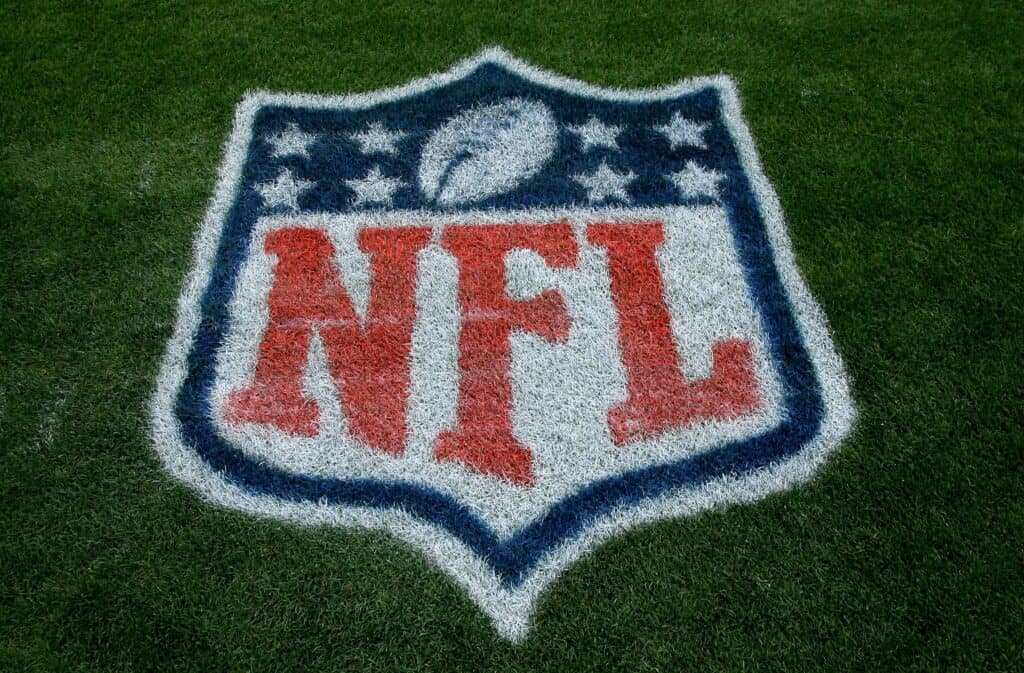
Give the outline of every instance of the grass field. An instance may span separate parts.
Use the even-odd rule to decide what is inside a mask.
[[[0,297],[0,670],[508,671],[909,670],[1021,671],[1024,634],[1024,335],[1024,12],[1018,2],[804,2],[581,3],[358,3],[305,12],[294,3],[184,3],[159,7],[126,3],[4,3],[0,10]],[[736,79],[767,173],[781,195],[801,269],[830,320],[861,414],[858,429],[812,484],[758,504],[650,526],[612,541],[571,568],[543,599],[527,642],[511,647],[452,582],[417,553],[382,534],[301,529],[208,506],[162,471],[149,439],[147,407],[199,221],[211,192],[234,106],[248,88],[338,93],[391,86],[447,67],[492,43],[542,67],[602,85],[640,88],[723,71]]]

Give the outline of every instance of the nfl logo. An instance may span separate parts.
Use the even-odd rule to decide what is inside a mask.
[[[601,540],[641,523],[756,499],[808,479],[848,432],[856,415],[822,315],[798,275],[776,196],[763,174],[731,81],[724,77],[696,79],[657,91],[614,92],[542,72],[493,49],[449,71],[393,90],[343,97],[257,93],[241,102],[213,201],[201,229],[153,405],[155,443],[168,469],[216,504],[297,522],[385,529],[416,547],[459,582],[509,639],[523,638],[537,597],[565,567]]]

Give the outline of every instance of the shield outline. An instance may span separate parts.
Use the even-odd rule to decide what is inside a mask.
[[[152,439],[168,473],[199,491],[207,501],[233,509],[308,525],[326,525],[385,530],[418,549],[459,584],[491,619],[498,634],[514,642],[520,641],[528,634],[532,612],[545,589],[573,562],[606,539],[647,522],[685,516],[734,503],[749,503],[808,480],[852,429],[857,417],[844,367],[832,345],[824,314],[808,291],[798,271],[777,196],[762,171],[753,140],[743,119],[733,80],[723,75],[688,79],[666,87],[642,90],[619,90],[599,87],[537,69],[499,48],[489,48],[446,71],[393,88],[355,95],[329,96],[258,91],[247,93],[235,112],[233,130],[227,141],[216,187],[194,243],[194,261],[179,298],[177,323],[165,354],[151,404]],[[256,115],[263,106],[274,105],[313,108],[364,108],[413,96],[463,79],[485,64],[494,64],[536,85],[615,102],[641,102],[675,98],[708,87],[718,91],[723,123],[731,136],[754,195],[780,282],[819,384],[823,412],[817,433],[792,455],[753,471],[717,477],[695,488],[677,488],[655,498],[638,500],[587,521],[584,528],[559,540],[526,569],[522,579],[513,585],[499,575],[484,558],[445,527],[433,524],[399,507],[356,506],[284,499],[243,490],[213,468],[184,441],[176,413],[176,400],[187,375],[188,357],[201,320],[201,299],[211,279],[222,228],[239,186]]]

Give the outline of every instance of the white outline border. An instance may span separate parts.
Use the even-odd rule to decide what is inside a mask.
[[[326,525],[385,530],[422,551],[431,561],[451,576],[491,619],[498,634],[516,643],[528,635],[531,617],[540,595],[567,567],[608,538],[643,523],[689,515],[734,503],[748,503],[807,481],[852,429],[857,417],[844,367],[832,344],[824,314],[810,294],[797,269],[778,198],[763,172],[752,138],[742,118],[739,99],[733,81],[725,75],[689,79],[661,89],[623,90],[603,88],[540,70],[516,58],[501,48],[491,47],[443,72],[394,88],[356,95],[328,96],[250,91],[236,108],[233,130],[226,144],[216,189],[194,242],[194,265],[186,278],[179,300],[177,324],[166,350],[150,406],[154,443],[168,473],[198,490],[206,500],[225,507],[307,525]],[[547,553],[520,586],[509,590],[480,558],[447,532],[401,511],[292,502],[246,493],[229,483],[183,443],[174,411],[176,395],[187,374],[187,358],[200,318],[200,300],[210,276],[224,220],[236,192],[255,116],[262,106],[274,104],[318,108],[361,108],[418,94],[460,80],[485,63],[497,63],[534,83],[593,98],[616,101],[650,101],[676,97],[709,86],[720,91],[723,119],[733,138],[759,204],[773,250],[775,262],[821,385],[825,412],[819,434],[796,455],[751,474],[721,477],[697,489],[684,490],[626,507],[594,523],[581,534]]]

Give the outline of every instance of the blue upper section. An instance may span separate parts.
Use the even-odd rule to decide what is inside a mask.
[[[316,184],[297,198],[301,211],[346,212],[380,206],[376,204],[355,205],[355,194],[344,182],[362,178],[376,166],[385,175],[403,183],[394,193],[390,209],[437,209],[419,190],[417,179],[421,151],[429,135],[458,113],[515,98],[542,102],[553,111],[559,130],[559,146],[555,157],[513,191],[467,205],[475,209],[505,209],[588,205],[587,192],[572,176],[593,173],[603,161],[617,173],[633,172],[636,178],[628,187],[631,206],[661,206],[687,202],[666,176],[684,168],[689,161],[729,174],[741,168],[734,161],[728,134],[718,115],[718,92],[709,87],[674,100],[661,102],[623,103],[590,99],[535,85],[493,63],[480,66],[470,77],[439,89],[364,110],[320,110],[285,107],[266,107],[257,115],[240,197],[243,212],[263,211],[263,201],[253,186],[273,181],[284,167],[298,177]],[[671,148],[667,137],[653,128],[667,123],[677,111],[695,123],[708,125],[702,133],[707,149],[690,146]],[[397,155],[364,154],[352,134],[364,131],[371,122],[409,135],[396,143]],[[565,127],[585,124],[591,118],[623,128],[617,139],[619,150],[592,147],[585,151],[578,137]],[[273,157],[274,147],[268,140],[292,124],[318,138],[308,148],[309,156]]]
[[[288,500],[368,507],[400,508],[448,531],[476,553],[510,586],[519,585],[546,554],[613,510],[683,489],[695,488],[724,475],[742,475],[798,453],[818,432],[823,412],[820,386],[776,267],[761,211],[730,136],[720,120],[719,93],[712,87],[668,101],[637,103],[608,102],[569,94],[532,83],[496,64],[484,64],[459,82],[409,98],[359,111],[265,108],[258,114],[236,199],[225,219],[213,273],[201,301],[202,316],[188,359],[188,374],[177,399],[176,411],[186,446],[192,446],[208,464],[241,489]],[[692,162],[723,174],[716,193],[696,200],[718,200],[727,213],[737,253],[767,336],[773,363],[785,391],[786,421],[764,434],[714,447],[690,459],[644,467],[596,482],[552,505],[550,510],[508,539],[502,539],[466,506],[444,493],[413,483],[381,479],[336,479],[289,473],[253,460],[219,436],[210,419],[210,394],[219,350],[228,328],[228,307],[256,219],[283,206],[267,207],[256,185],[273,181],[285,168],[315,185],[298,196],[299,210],[345,212],[354,209],[354,195],[344,181],[362,178],[375,166],[406,184],[394,192],[392,208],[433,208],[418,192],[416,176],[423,139],[456,113],[511,97],[540,101],[550,107],[560,126],[560,150],[550,164],[514,191],[471,204],[472,209],[590,206],[586,191],[570,176],[594,172],[603,160],[620,174],[631,170],[638,177],[628,188],[629,205],[653,206],[687,203],[666,176]],[[409,134],[395,157],[363,154],[349,136],[375,121]],[[585,152],[564,125],[584,123],[591,117],[624,127],[617,150],[595,147]],[[673,150],[664,135],[654,130],[677,112],[696,122],[709,124],[702,135],[707,149],[683,145]],[[306,156],[274,157],[268,139],[291,123],[318,137]]]

